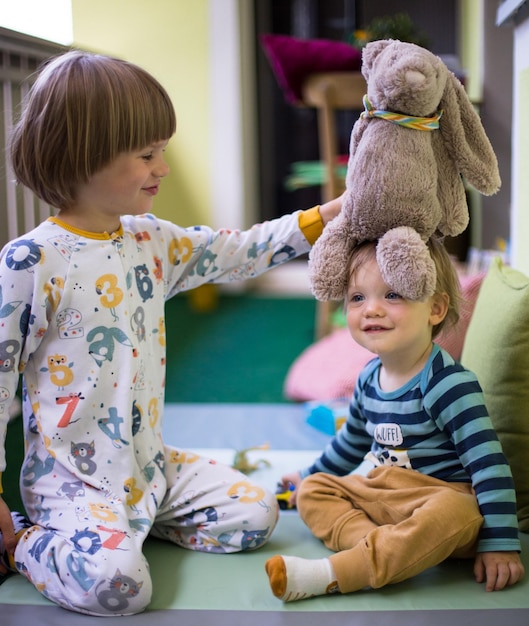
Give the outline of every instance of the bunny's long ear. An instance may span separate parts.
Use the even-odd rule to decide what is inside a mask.
[[[484,195],[491,195],[497,192],[501,185],[497,159],[480,120],[463,86],[453,74],[449,73],[444,93],[439,107],[443,112],[440,122],[440,130],[447,150],[457,169],[471,185]]]
[[[387,39],[385,40],[377,40],[367,43],[362,52],[362,67],[361,71],[367,82],[369,80],[369,76],[374,62],[377,56],[387,47],[392,43],[392,40]]]

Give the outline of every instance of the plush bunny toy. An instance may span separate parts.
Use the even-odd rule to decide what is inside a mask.
[[[479,119],[462,85],[437,56],[419,46],[394,40],[378,40],[365,45],[362,72],[367,82],[367,94],[364,99],[365,110],[352,130],[344,199],[341,213],[326,227],[309,255],[309,274],[313,293],[318,300],[339,300],[344,297],[348,280],[347,262],[353,247],[366,240],[377,241],[377,261],[385,282],[401,295],[411,300],[420,300],[434,293],[436,272],[425,242],[434,234],[455,236],[463,232],[469,219],[463,178],[484,195],[491,195],[500,188],[500,180],[496,157]]]

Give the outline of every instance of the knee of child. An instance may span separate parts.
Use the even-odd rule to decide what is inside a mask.
[[[304,518],[305,514],[315,510],[321,510],[323,500],[326,500],[328,496],[337,493],[336,477],[326,473],[321,472],[305,477],[297,489],[296,504],[300,516]]]
[[[299,509],[300,502],[304,501],[306,497],[312,495],[321,488],[322,484],[320,479],[321,477],[325,478],[325,474],[318,473],[311,475],[304,478],[300,484],[297,489],[297,495],[296,500]]]
[[[274,493],[266,490],[261,502],[262,506],[255,510],[253,519],[255,528],[263,528],[270,527],[269,535],[276,526],[279,516],[279,507],[277,499]]]
[[[279,508],[277,500],[274,493],[263,490],[264,492],[259,502],[259,507],[253,507],[252,515],[246,517],[245,527],[241,530],[243,532],[240,549],[244,551],[257,549],[267,542],[276,526],[279,516]]]
[[[86,565],[82,568],[76,568],[77,574],[77,582],[85,592],[78,595],[77,604],[73,599],[73,594],[68,596],[68,601],[78,605],[68,608],[100,616],[108,616],[130,615],[142,612],[150,604],[152,593],[152,581],[150,576],[148,563],[142,555],[122,555],[116,560],[111,558],[92,563],[92,567]],[[97,571],[97,578],[90,577],[89,571]],[[84,570],[84,576],[79,574]]]
[[[315,485],[313,480],[313,476],[309,476],[303,479],[303,480],[297,488],[296,495],[296,507],[301,517],[303,518],[304,512],[312,506],[313,501],[310,496],[314,493],[314,489]]]

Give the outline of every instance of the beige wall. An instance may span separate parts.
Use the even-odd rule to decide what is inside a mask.
[[[154,212],[160,216],[186,226],[202,223],[211,223],[209,161],[210,140],[209,47],[208,0],[89,0],[72,0],[74,45],[87,49],[124,58],[142,66],[153,74],[169,92],[176,109],[178,124],[177,132],[170,142],[166,155],[171,171],[155,201]]]

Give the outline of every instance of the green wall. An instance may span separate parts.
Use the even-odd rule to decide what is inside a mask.
[[[479,103],[482,98],[482,78],[481,78],[483,67],[482,49],[483,41],[483,11],[482,0],[460,0],[459,4],[460,18],[460,29],[458,41],[460,62],[467,74],[466,89],[470,98],[474,102]]]
[[[209,46],[208,0],[89,0],[72,0],[74,46],[120,57],[140,65],[152,73],[168,91],[176,108],[178,128],[168,147],[166,154],[171,173],[163,183],[153,209],[157,215],[185,226],[203,223],[211,223],[210,206],[211,187],[209,177],[210,116],[209,101]]]
[[[529,257],[527,243],[529,239],[529,178],[526,174],[529,161],[529,119],[525,111],[529,97],[529,66],[519,71],[518,80],[518,96],[517,109],[520,113],[517,118],[518,122],[516,134],[513,138],[515,144],[515,154],[517,154],[517,175],[515,179],[515,186],[514,193],[517,200],[515,228],[510,237],[514,240],[517,256],[513,260],[517,269],[529,275]]]

